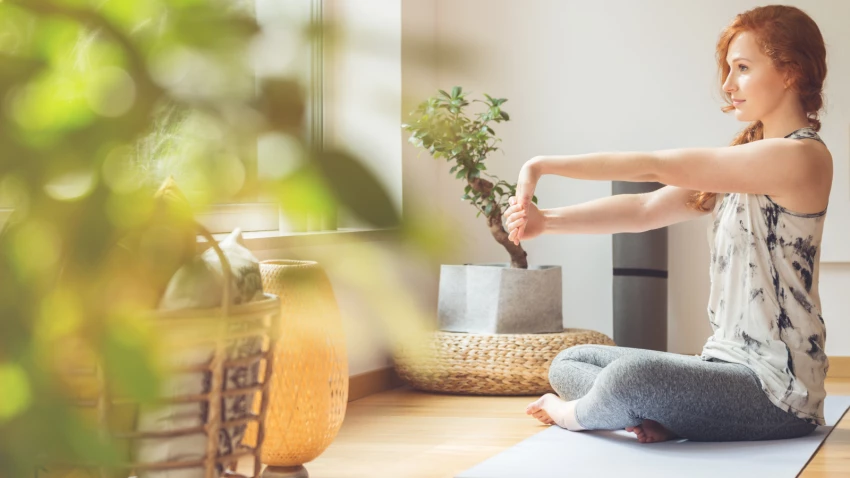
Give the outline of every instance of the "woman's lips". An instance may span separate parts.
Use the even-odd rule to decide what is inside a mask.
[[[746,101],[744,100],[733,100],[733,105],[736,106],[740,105],[742,103]]]

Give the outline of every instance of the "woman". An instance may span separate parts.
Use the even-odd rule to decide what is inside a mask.
[[[739,14],[723,32],[716,47],[726,104],[721,111],[734,111],[738,120],[751,122],[728,147],[667,150],[644,153],[627,152],[535,157],[521,168],[517,191],[504,215],[511,240],[531,239],[543,233],[591,233],[642,232],[712,213],[714,221],[709,230],[711,287],[708,314],[713,331],[699,356],[613,346],[581,345],[562,351],[552,362],[548,378],[558,395],[548,394],[530,404],[525,412],[547,424],[556,424],[569,430],[622,429],[635,433],[642,444],[681,437],[694,441],[768,440],[805,436],[824,423],[825,376],[829,365],[824,349],[826,336],[818,291],[819,249],[833,175],[832,156],[817,134],[826,69],[824,41],[815,22],[801,10],[787,6],[764,6]],[[668,186],[647,194],[614,196],[571,207],[539,210],[530,200],[540,175],[555,174],[579,179],[663,182]]]

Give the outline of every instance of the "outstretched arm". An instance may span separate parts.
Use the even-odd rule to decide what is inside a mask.
[[[658,182],[687,189],[720,193],[730,192],[780,195],[811,184],[822,176],[823,163],[805,154],[806,145],[797,140],[782,138],[771,138],[741,145],[712,148],[689,148],[662,150],[650,152],[614,152],[596,153],[567,156],[537,156],[531,160],[540,174],[555,174],[578,179],[601,180],[615,180],[637,182]]]

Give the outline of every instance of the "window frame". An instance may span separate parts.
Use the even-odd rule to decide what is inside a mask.
[[[287,220],[278,204],[272,201],[256,201],[215,204],[197,215],[197,220],[212,233],[227,233],[239,227],[243,232],[255,232],[276,231],[282,233],[325,232],[339,230],[338,210],[331,211],[327,217],[311,218],[293,223]],[[309,81],[307,82],[306,127],[308,146],[313,154],[319,154],[325,146],[324,131],[325,127],[324,114],[324,90],[326,86],[324,38],[317,38],[309,46],[310,50]],[[308,0],[310,4],[308,21],[312,24],[322,24],[325,18],[325,0]],[[260,163],[264,160],[256,148],[257,154],[254,164],[254,176],[259,178]]]

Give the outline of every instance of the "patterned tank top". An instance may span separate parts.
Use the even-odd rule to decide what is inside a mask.
[[[758,376],[763,390],[773,404],[810,423],[824,425],[825,378],[830,363],[824,351],[826,334],[818,288],[820,246],[826,210],[810,214],[793,212],[779,205],[766,195],[727,193],[717,197],[707,235],[711,254],[710,267],[711,287],[707,311],[713,334],[704,345],[701,357],[704,361],[712,358],[745,365]],[[813,129],[806,127],[791,133],[785,138],[822,140]]]

